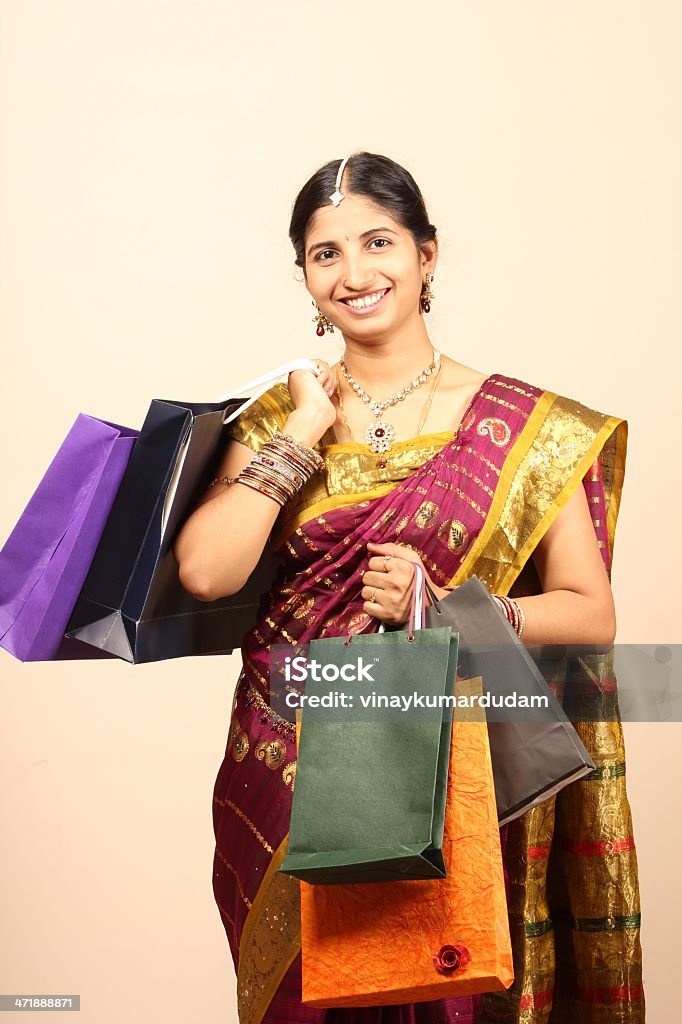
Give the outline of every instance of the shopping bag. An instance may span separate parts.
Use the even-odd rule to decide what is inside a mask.
[[[538,665],[509,622],[500,612],[489,591],[477,577],[473,576],[446,597],[435,601],[426,611],[426,626],[437,628],[450,624],[460,635],[458,675],[483,678],[484,691],[493,698],[516,693],[517,707],[498,706],[488,712],[488,728],[499,822],[501,826],[557,793],[568,784],[583,777],[596,767],[572,724],[546,682]],[[517,699],[522,696],[536,703],[536,710],[521,707]],[[541,707],[538,697],[546,698],[546,707]]]
[[[513,982],[512,955],[498,824],[484,710],[474,705],[482,691],[480,680],[457,680],[456,698],[470,702],[472,707],[457,706],[453,712],[443,847],[447,877],[440,879],[343,886],[301,884],[302,1003],[317,1007],[357,1007],[418,1002],[505,989]],[[305,735],[306,707],[300,737]]]
[[[88,646],[64,639],[66,625],[85,578],[121,480],[138,432],[85,414],[79,414],[0,553],[0,646],[22,661],[36,661],[97,656]]]
[[[319,696],[321,707],[305,705],[287,854],[278,870],[313,884],[330,884],[444,877],[442,838],[457,655],[457,636],[449,629],[420,630],[422,570],[416,565],[411,626],[407,632],[361,634],[312,640],[309,645],[309,659],[318,665],[319,681],[305,680],[305,696]],[[345,691],[355,699],[352,708],[341,708],[328,698]],[[338,679],[352,678],[356,668],[361,681],[339,684]],[[362,696],[371,698],[371,706],[363,709]],[[362,666],[369,671],[362,681]],[[452,694],[449,706],[443,698]]]
[[[220,460],[229,433],[224,428],[262,394],[273,381],[294,369],[317,369],[310,360],[295,360],[209,404],[156,400],[152,402],[67,629],[67,634],[134,664],[194,655],[228,653],[240,645],[244,633],[253,625],[262,595],[268,590],[274,575],[274,562],[268,547],[244,587],[238,593],[212,602],[200,602],[182,587],[172,547],[176,534],[191,509],[191,503],[208,484]],[[226,548],[241,543],[238,536],[225,539]],[[248,400],[235,397],[245,391],[253,392]]]

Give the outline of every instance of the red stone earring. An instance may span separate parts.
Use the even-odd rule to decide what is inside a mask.
[[[430,286],[434,278],[434,274],[428,274],[423,284],[420,299],[421,307],[424,313],[429,313],[431,309],[431,301],[435,296],[433,292],[431,291]]]
[[[317,313],[313,320],[317,325],[316,334],[320,337],[324,337],[325,332],[334,333],[334,325],[321,311],[315,300],[311,300],[313,305],[317,309]]]

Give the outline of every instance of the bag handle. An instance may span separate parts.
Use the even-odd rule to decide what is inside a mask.
[[[424,596],[425,588],[423,571],[420,565],[415,562],[413,565],[413,582],[411,606],[411,611],[408,623],[408,642],[414,642],[414,629],[425,629],[425,603]]]
[[[431,601],[431,606],[434,608],[438,615],[442,614],[439,603],[439,599],[436,595],[431,586],[425,580],[424,585],[426,591]]]
[[[222,402],[238,396],[244,392],[254,391],[244,403],[231,413],[223,417],[223,424],[227,425],[239,416],[251,405],[261,397],[269,387],[281,377],[295,370],[309,370],[319,377],[320,372],[313,361],[303,358],[288,361],[288,362],[249,382],[240,387],[222,395],[215,401]]]

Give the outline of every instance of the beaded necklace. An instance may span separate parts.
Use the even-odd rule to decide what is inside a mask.
[[[441,364],[441,353],[434,348],[434,357],[432,363],[410,383],[385,400],[380,402],[373,399],[358,383],[349,372],[343,359],[339,359],[339,366],[344,376],[352,389],[358,396],[372,411],[375,418],[373,423],[369,424],[365,432],[366,441],[370,446],[373,453],[382,454],[389,452],[392,448],[392,441],[395,436],[395,426],[383,419],[384,410],[402,401],[421,386],[425,384],[434,371],[439,369]]]
[[[417,429],[417,436],[421,435],[425,423],[429,413],[443,364],[440,358],[440,353],[436,350],[434,365],[437,371],[433,377],[433,383],[426,402],[423,409]],[[386,468],[387,460],[383,457],[392,447],[391,442],[395,432],[392,425],[385,424],[392,432],[390,437],[384,441],[382,447],[375,447],[372,443],[371,450],[381,456],[378,461],[378,468]],[[339,382],[337,382],[337,393],[342,421],[348,432],[352,442],[354,439],[346,415]],[[369,432],[376,427],[376,423],[370,425],[367,429],[366,435],[369,443]],[[393,400],[388,400],[388,404],[395,404],[398,397],[399,391]],[[433,372],[430,366],[428,376]],[[381,435],[378,444],[382,441]],[[403,388],[403,399],[405,390]],[[424,383],[420,379],[419,383]],[[411,387],[410,391],[415,390]],[[379,423],[382,422],[377,418]]]

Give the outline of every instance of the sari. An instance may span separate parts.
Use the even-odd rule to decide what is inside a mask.
[[[277,870],[285,855],[296,770],[295,726],[278,717],[269,705],[269,644],[305,643],[314,638],[376,631],[380,623],[363,611],[361,571],[367,566],[367,541],[399,543],[415,550],[435,583],[451,590],[475,573],[493,593],[515,596],[542,593],[530,555],[575,490],[584,486],[598,543],[609,576],[625,465],[627,423],[501,373],[486,378],[472,399],[456,431],[423,435],[394,444],[384,468],[366,444],[337,442],[331,427],[315,446],[325,463],[280,513],[269,539],[277,561],[276,579],[261,601],[256,623],[243,638],[241,669],[234,696],[226,750],[213,790],[214,857],[213,890],[235,964],[240,1024],[406,1024],[547,1022],[556,1023],[644,1022],[637,861],[625,780],[625,757],[621,719],[574,723],[597,768],[501,829],[515,978],[508,991],[395,1006],[322,1010],[301,1004],[300,883]],[[230,435],[258,452],[294,408],[285,384],[275,385],[231,425]],[[611,654],[592,655],[557,664],[556,678],[546,678],[560,699],[568,677],[585,679],[612,698],[615,685]]]

